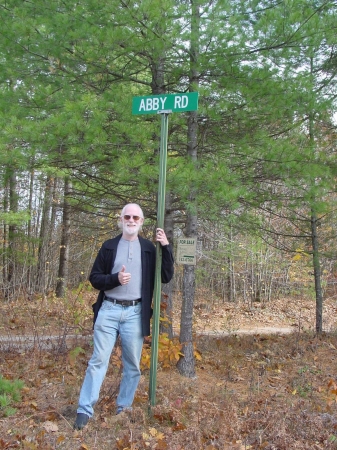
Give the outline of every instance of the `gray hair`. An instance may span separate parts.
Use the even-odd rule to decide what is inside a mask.
[[[135,206],[139,208],[140,212],[141,219],[142,218],[144,218],[144,215],[141,207],[136,203],[129,203],[127,204],[126,204],[123,208],[121,212],[121,218],[124,214],[125,210],[128,206]]]
[[[122,231],[122,222],[121,220],[124,215],[125,209],[129,206],[135,206],[139,208],[140,212],[140,217],[144,219],[144,215],[141,207],[136,203],[129,203],[125,205],[122,210],[118,221],[118,226]],[[142,225],[141,225],[139,230],[141,231],[142,229]]]

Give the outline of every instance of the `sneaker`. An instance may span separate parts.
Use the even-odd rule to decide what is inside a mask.
[[[81,413],[77,413],[76,422],[75,420],[74,429],[76,430],[80,430],[84,428],[87,424],[89,420],[89,416],[87,414]]]

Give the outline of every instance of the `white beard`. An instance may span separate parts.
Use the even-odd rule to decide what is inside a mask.
[[[123,223],[123,232],[128,235],[131,236],[137,235],[139,231],[140,227],[140,225],[135,223],[133,224]]]

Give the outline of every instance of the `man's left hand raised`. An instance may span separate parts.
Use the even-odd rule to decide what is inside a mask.
[[[169,242],[163,229],[159,228],[157,228],[156,231],[156,241],[160,243],[163,246],[165,246],[169,244]]]

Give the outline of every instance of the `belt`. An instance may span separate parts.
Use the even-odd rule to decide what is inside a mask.
[[[113,303],[116,304],[124,306],[134,306],[141,302],[141,299],[131,300],[119,300],[107,297],[108,296],[104,296],[103,300],[105,300]]]

